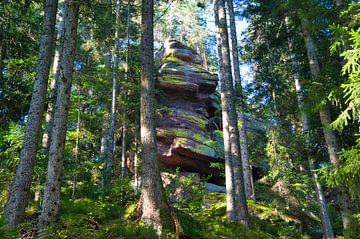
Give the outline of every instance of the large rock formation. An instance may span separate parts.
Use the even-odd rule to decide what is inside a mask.
[[[183,171],[200,173],[202,175],[212,175],[210,181],[217,183],[223,183],[223,178],[220,176],[221,172],[217,167],[211,167],[211,163],[219,162],[223,162],[221,155],[221,148],[215,141],[215,135],[211,126],[210,121],[218,107],[213,102],[214,93],[218,83],[218,75],[207,71],[201,66],[201,57],[192,49],[174,40],[169,40],[165,46],[165,52],[162,58],[162,64],[159,73],[157,87],[161,89],[160,98],[160,108],[157,113],[157,134],[159,158],[163,165],[169,167],[179,167]]]

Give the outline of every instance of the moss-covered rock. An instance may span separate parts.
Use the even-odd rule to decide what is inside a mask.
[[[209,124],[209,116],[219,109],[213,107],[211,98],[217,86],[218,79],[217,75],[204,69],[201,64],[201,57],[192,49],[185,46],[179,42],[172,40],[165,44],[165,52],[162,58],[162,65],[159,71],[159,86],[165,95],[160,101],[160,104],[166,107],[172,114],[157,114],[157,127],[158,149],[160,161],[166,166],[173,167],[180,167],[181,170],[199,173],[203,175],[212,175],[212,180],[216,180],[217,183],[223,183],[223,179],[220,180],[220,171],[211,167],[211,163],[220,161],[221,154],[216,146],[216,142],[213,138],[213,133],[208,126]]]

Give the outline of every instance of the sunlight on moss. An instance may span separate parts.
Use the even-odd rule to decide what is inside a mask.
[[[174,75],[164,75],[160,77],[159,76],[159,81],[162,83],[166,83],[180,85],[184,85],[188,83],[182,78],[182,77]]]
[[[194,116],[196,115],[186,114],[184,113],[180,115],[181,117],[187,119],[185,120],[191,121],[191,122],[196,124],[197,125],[202,129],[205,129],[207,124],[207,121],[199,117]]]

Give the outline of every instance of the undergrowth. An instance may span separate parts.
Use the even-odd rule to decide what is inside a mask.
[[[85,239],[142,239],[158,238],[154,230],[141,224],[138,220],[129,219],[136,206],[137,198],[126,183],[117,183],[118,187],[110,192],[115,200],[110,200],[109,197],[85,198],[62,201],[61,218],[58,223],[42,228],[37,227],[37,212],[33,209],[28,212],[26,223],[21,224],[12,230],[9,230],[3,217],[0,218],[0,238],[9,239],[19,238],[62,239],[74,238]],[[301,224],[297,219],[268,203],[262,202],[248,201],[249,210],[251,214],[250,221],[250,230],[239,224],[228,223],[225,216],[226,212],[225,195],[221,193],[206,193],[202,184],[192,185],[187,178],[183,182],[176,179],[179,186],[191,187],[192,191],[188,197],[180,197],[173,205],[173,210],[179,221],[182,238],[203,239],[219,238],[230,239],[240,238],[245,239],[255,239],[289,238],[300,239],[311,238],[301,232]],[[121,200],[116,196],[123,196],[127,189],[127,201]],[[162,238],[175,238],[174,234],[162,235]],[[167,193],[172,194],[173,186]]]

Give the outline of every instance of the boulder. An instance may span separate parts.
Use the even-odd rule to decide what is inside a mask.
[[[209,123],[218,107],[213,100],[215,90],[218,84],[218,75],[205,70],[201,64],[201,57],[192,49],[175,40],[170,40],[165,45],[165,50],[159,72],[157,88],[163,91],[159,100],[161,107],[157,112],[156,118],[157,124],[157,135],[159,158],[163,166],[167,167],[178,168],[182,171],[199,173],[201,175],[211,176],[209,180],[218,184],[223,184],[224,180],[219,169],[211,167],[211,163],[217,163],[225,161],[224,160],[214,146],[215,138],[213,130]]]

